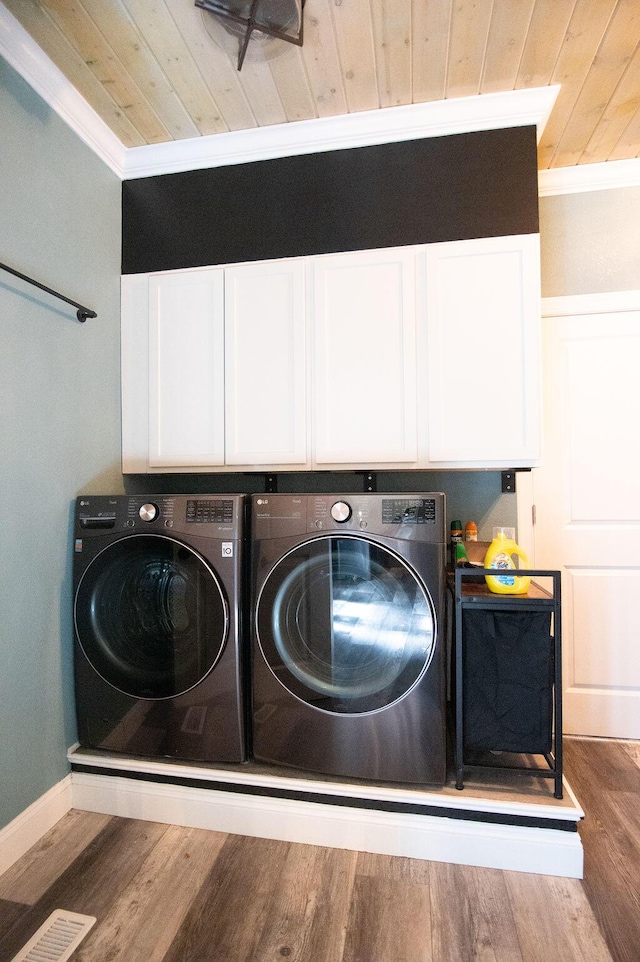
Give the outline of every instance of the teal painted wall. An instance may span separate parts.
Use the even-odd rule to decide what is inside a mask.
[[[120,454],[119,363],[119,278],[121,245],[120,180],[0,57],[0,261],[99,312],[97,319],[79,324],[73,308],[0,270],[0,828],[9,822],[67,774],[66,749],[76,738],[73,699],[71,600],[71,510],[78,492],[122,491]]]

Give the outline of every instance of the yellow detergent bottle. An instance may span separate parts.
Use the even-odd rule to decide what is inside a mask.
[[[485,576],[486,584],[492,592],[506,594],[523,594],[527,592],[530,584],[530,578],[519,576],[514,573],[521,565],[525,570],[530,566],[527,556],[515,541],[515,529],[511,527],[494,527],[493,532],[493,539],[487,550],[484,560],[484,569],[490,568],[503,569],[506,573],[494,576]],[[522,562],[520,566],[518,558]]]

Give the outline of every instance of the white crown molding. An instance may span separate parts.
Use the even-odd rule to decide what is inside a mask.
[[[60,117],[118,176],[122,177],[127,150],[119,140],[61,72],[51,61],[2,3],[0,3],[0,54]]]
[[[539,196],[544,197],[572,193],[596,191],[640,186],[640,158],[602,163],[578,165],[571,167],[543,170],[539,171]]]
[[[554,86],[402,106],[225,133],[182,141],[131,148],[127,152],[123,175],[125,179],[250,162],[268,159],[477,131],[519,126],[536,125],[540,137],[560,89]]]

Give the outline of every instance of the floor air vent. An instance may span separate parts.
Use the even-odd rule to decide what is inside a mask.
[[[64,962],[69,959],[72,954],[95,923],[97,918],[61,910],[55,910],[25,946],[14,958],[11,962]]]

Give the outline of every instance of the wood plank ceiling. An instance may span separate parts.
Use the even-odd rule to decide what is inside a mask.
[[[266,61],[255,59],[265,45],[253,40],[242,71],[213,38],[212,15],[194,6],[193,0],[3,0],[4,4],[126,147],[161,143],[217,133],[402,105],[557,84],[562,87],[539,147],[539,169],[637,158],[640,154],[640,0],[306,0],[303,48],[282,43],[283,55]]]

